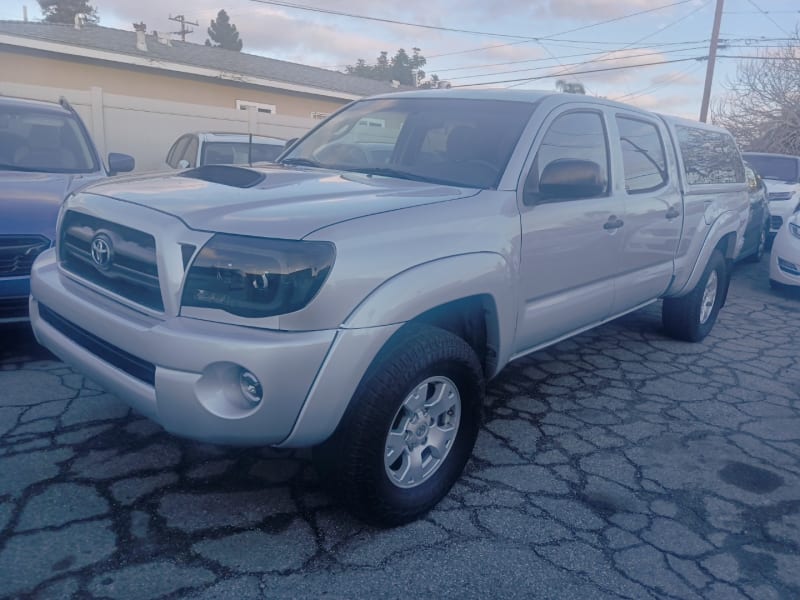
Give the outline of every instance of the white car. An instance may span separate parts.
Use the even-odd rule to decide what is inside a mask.
[[[773,286],[778,285],[787,285],[800,286],[800,212],[796,212],[791,216],[783,227],[778,232],[775,238],[770,257],[770,282]]]
[[[192,168],[212,164],[247,164],[273,161],[283,150],[286,142],[282,139],[248,134],[200,132],[184,134],[174,142],[167,155],[166,162],[169,167],[178,169]]]
[[[788,155],[764,153],[743,152],[742,156],[760,175],[764,179],[767,186],[770,218],[769,237],[773,238],[793,213],[800,209],[800,157]]]

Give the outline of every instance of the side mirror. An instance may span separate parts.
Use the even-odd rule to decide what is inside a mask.
[[[573,159],[558,159],[548,164],[544,169],[540,178],[538,187],[540,196],[545,198],[568,199],[573,199],[594,197],[605,193],[608,184],[602,173],[600,165],[592,161]]]
[[[119,173],[128,172],[132,171],[135,167],[135,160],[132,156],[125,154],[112,152],[108,154],[108,169],[110,175],[115,175]]]

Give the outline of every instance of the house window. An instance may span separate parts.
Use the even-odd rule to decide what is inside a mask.
[[[240,110],[246,110],[251,107],[256,109],[258,113],[269,114],[276,114],[276,105],[236,99],[236,108]]]
[[[320,112],[316,111],[312,111],[309,117],[315,120],[323,120],[327,118],[330,114],[331,113]]]

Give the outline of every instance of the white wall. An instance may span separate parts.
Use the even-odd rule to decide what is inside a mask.
[[[310,119],[260,113],[252,109],[242,110],[157,100],[124,95],[106,94],[99,86],[87,90],[78,90],[0,82],[0,94],[40,100],[55,101],[64,96],[81,116],[90,132],[102,157],[109,152],[120,152],[132,155],[136,161],[136,171],[166,169],[165,157],[173,142],[184,133],[195,131],[214,131],[258,134],[286,139],[300,136],[318,122]]]

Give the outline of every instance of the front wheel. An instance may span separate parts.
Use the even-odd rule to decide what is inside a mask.
[[[687,295],[677,298],[667,298],[663,301],[662,312],[662,323],[667,334],[674,338],[692,342],[702,341],[712,329],[726,296],[729,282],[727,266],[724,258],[719,250],[715,250],[712,254],[702,276],[693,290]]]
[[[390,345],[363,380],[337,430],[329,440],[313,450],[316,467],[335,495],[352,513],[368,522],[382,526],[395,526],[414,520],[429,510],[445,496],[460,475],[472,451],[478,432],[484,384],[482,369],[474,351],[464,340],[444,330],[427,326],[409,326],[390,341]]]

